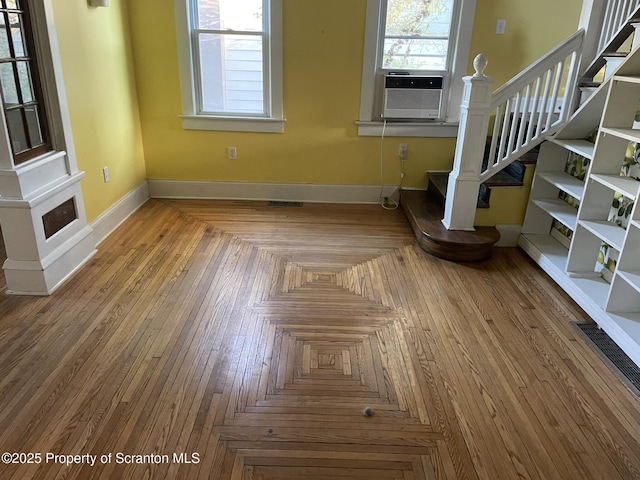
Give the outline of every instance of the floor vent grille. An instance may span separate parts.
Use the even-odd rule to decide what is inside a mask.
[[[622,350],[609,336],[604,330],[600,329],[596,323],[574,323],[577,327],[602,356],[612,369],[630,388],[635,394],[640,396],[640,369]]]
[[[286,207],[301,207],[303,206],[303,202],[293,201],[269,201],[269,206]]]

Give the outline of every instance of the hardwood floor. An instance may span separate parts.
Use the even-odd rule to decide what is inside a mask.
[[[403,214],[373,206],[306,205],[302,207],[270,207],[261,202],[150,201],[100,246],[98,255],[55,294],[45,298],[1,296],[0,301],[0,451],[42,455],[39,464],[0,464],[0,479],[229,479],[234,480],[339,479],[640,480],[640,399],[630,392],[589,348],[570,322],[587,320],[585,314],[518,249],[497,249],[492,260],[476,264],[453,264],[422,253]],[[66,466],[48,455],[77,455],[78,464]],[[366,406],[373,408],[373,416],[362,415]]]

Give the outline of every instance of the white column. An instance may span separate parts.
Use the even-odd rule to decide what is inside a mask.
[[[56,289],[95,253],[95,244],[91,227],[87,225],[80,183],[85,173],[71,168],[68,152],[54,150],[20,165],[13,165],[12,153],[8,145],[8,137],[3,115],[0,108],[0,221],[7,257],[3,265],[7,286],[7,294],[48,295]],[[53,232],[45,227],[44,217],[58,211],[65,211],[63,224]]]
[[[483,72],[487,62],[485,55],[478,55],[474,61],[476,72],[473,76],[468,76],[463,78],[465,86],[461,108],[461,116],[454,160],[453,170],[449,176],[443,223],[448,230],[464,230],[473,231],[480,182],[479,178],[487,137],[490,114],[493,78],[485,76]]]

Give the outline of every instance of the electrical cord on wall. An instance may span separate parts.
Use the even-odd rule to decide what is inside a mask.
[[[381,201],[382,208],[389,210],[396,210],[399,206],[399,202],[392,198],[401,188],[405,174],[404,169],[405,158],[402,158],[400,180],[399,184],[391,195],[387,196],[383,196],[384,182],[383,160],[384,154],[383,156],[384,139],[387,121],[386,118],[383,122],[382,132],[380,146],[380,189],[379,198]]]

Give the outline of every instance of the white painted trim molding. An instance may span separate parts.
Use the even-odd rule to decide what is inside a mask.
[[[133,189],[91,223],[91,227],[93,228],[95,241],[98,246],[128,218],[143,205],[149,200],[149,186],[146,180],[143,183]]]
[[[94,242],[93,231],[88,225],[81,230],[66,239],[65,245],[55,250],[41,260],[17,260],[7,259],[3,265],[8,287],[6,293],[12,295],[46,296],[51,294],[69,279],[97,253]]]
[[[383,121],[357,121],[358,131],[358,136],[370,136],[381,137],[384,129],[384,137],[419,137],[442,138],[455,138],[458,134],[459,124],[455,123],[433,122],[429,123],[405,122],[387,122],[385,126]]]
[[[239,200],[295,201],[315,203],[378,204],[381,200],[381,185],[342,185],[308,184],[260,183],[225,182],[207,181],[192,181],[148,179],[150,198],[220,199]],[[382,189],[382,196],[392,196],[397,189],[396,185],[384,185]]]
[[[183,128],[186,130],[201,130],[222,131],[245,132],[272,133],[284,133],[284,125],[287,119],[263,118],[233,117],[218,117],[202,115],[181,115]]]

